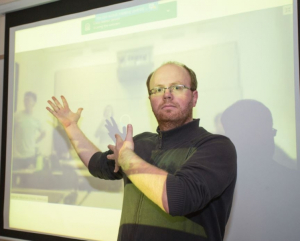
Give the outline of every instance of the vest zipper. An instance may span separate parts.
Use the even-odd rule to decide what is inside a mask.
[[[159,149],[161,149],[162,145],[162,134],[163,133],[159,132]]]

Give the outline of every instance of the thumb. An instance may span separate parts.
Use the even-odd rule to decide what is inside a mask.
[[[127,132],[125,140],[128,141],[134,142],[133,141],[133,128],[131,124],[128,124],[127,127]]]
[[[77,111],[77,114],[80,115],[81,115],[81,114],[83,110],[83,108],[79,108]]]

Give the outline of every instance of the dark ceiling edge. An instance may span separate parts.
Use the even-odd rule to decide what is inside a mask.
[[[93,0],[62,0],[48,3],[34,7],[16,11],[12,12],[6,14],[6,25],[12,27],[25,24],[43,20],[59,17],[66,15],[82,12],[94,9],[130,1],[128,0],[109,0],[105,1]]]

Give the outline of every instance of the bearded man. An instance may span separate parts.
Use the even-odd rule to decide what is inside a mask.
[[[145,241],[149,240],[162,241],[174,240],[187,241],[197,240],[214,241],[220,241],[224,239],[225,228],[230,213],[236,179],[236,151],[231,141],[225,136],[211,134],[199,125],[199,119],[193,119],[192,110],[196,105],[198,97],[196,75],[191,69],[184,65],[176,62],[167,62],[157,69],[148,77],[147,84],[151,106],[158,123],[157,134],[146,132],[133,137],[133,127],[128,125],[125,141],[116,134],[116,145],[109,145],[109,151],[102,152],[86,138],[77,125],[82,109],[80,107],[75,114],[69,108],[66,99],[62,96],[62,105],[54,96],[52,101],[48,101],[52,108],[46,107],[62,124],[80,158],[95,177],[112,180],[123,178],[125,183],[123,206],[118,241]]]

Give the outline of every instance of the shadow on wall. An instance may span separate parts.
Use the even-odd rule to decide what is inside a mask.
[[[273,121],[271,112],[266,106],[259,102],[254,100],[242,100],[237,102],[225,110],[221,117],[221,123],[224,129],[225,135],[229,137],[234,143],[237,150],[238,158],[238,176],[231,216],[228,223],[226,240],[230,241],[249,240],[265,241],[300,240],[300,233],[299,229],[300,217],[300,213],[299,202],[300,198],[298,172],[275,162],[273,158],[276,147],[274,141],[277,131],[273,127]],[[282,157],[287,159],[282,162],[294,162],[281,149]]]

